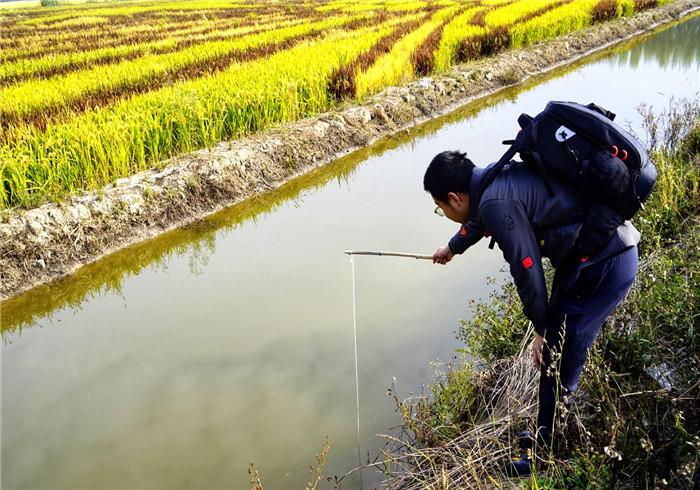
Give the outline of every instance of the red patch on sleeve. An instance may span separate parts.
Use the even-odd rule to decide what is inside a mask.
[[[459,233],[461,234],[459,235],[463,237],[467,236],[467,230],[465,226],[462,226]]]
[[[530,269],[533,265],[534,264],[533,260],[529,255],[520,261],[525,269]]]
[[[588,261],[589,257],[587,256],[583,257],[582,257],[579,259],[581,263],[584,263]]]

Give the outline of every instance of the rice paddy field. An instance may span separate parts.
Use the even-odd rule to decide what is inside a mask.
[[[574,31],[591,24],[631,14],[667,2],[650,0],[389,0],[272,1],[205,0],[68,4],[43,1],[54,6],[0,9],[1,52],[0,91],[0,208],[29,207],[70,194],[98,189],[115,180],[150,168],[167,158],[330,109],[345,100],[357,100],[415,78],[444,71],[457,64]]]

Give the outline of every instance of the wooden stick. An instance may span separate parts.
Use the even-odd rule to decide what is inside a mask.
[[[427,260],[432,260],[434,256],[430,255],[425,255],[408,253],[396,252],[372,251],[358,251],[346,250],[344,253],[348,255],[359,255],[382,256],[387,256],[400,257],[420,259]]]

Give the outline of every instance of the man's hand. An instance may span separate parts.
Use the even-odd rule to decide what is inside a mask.
[[[442,264],[446,264],[452,259],[454,255],[449,246],[445,246],[437,249],[432,258],[434,263]]]
[[[532,355],[533,361],[536,367],[542,367],[544,363],[543,358],[542,352],[543,348],[544,340],[543,336],[537,334],[534,340],[532,348]]]

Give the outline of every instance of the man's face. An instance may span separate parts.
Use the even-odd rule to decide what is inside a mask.
[[[460,224],[465,224],[469,221],[470,204],[469,195],[465,193],[452,193],[448,193],[446,202],[433,198],[434,201],[438,208],[436,208],[436,213],[440,214],[439,210],[442,210],[442,214],[449,219]]]

